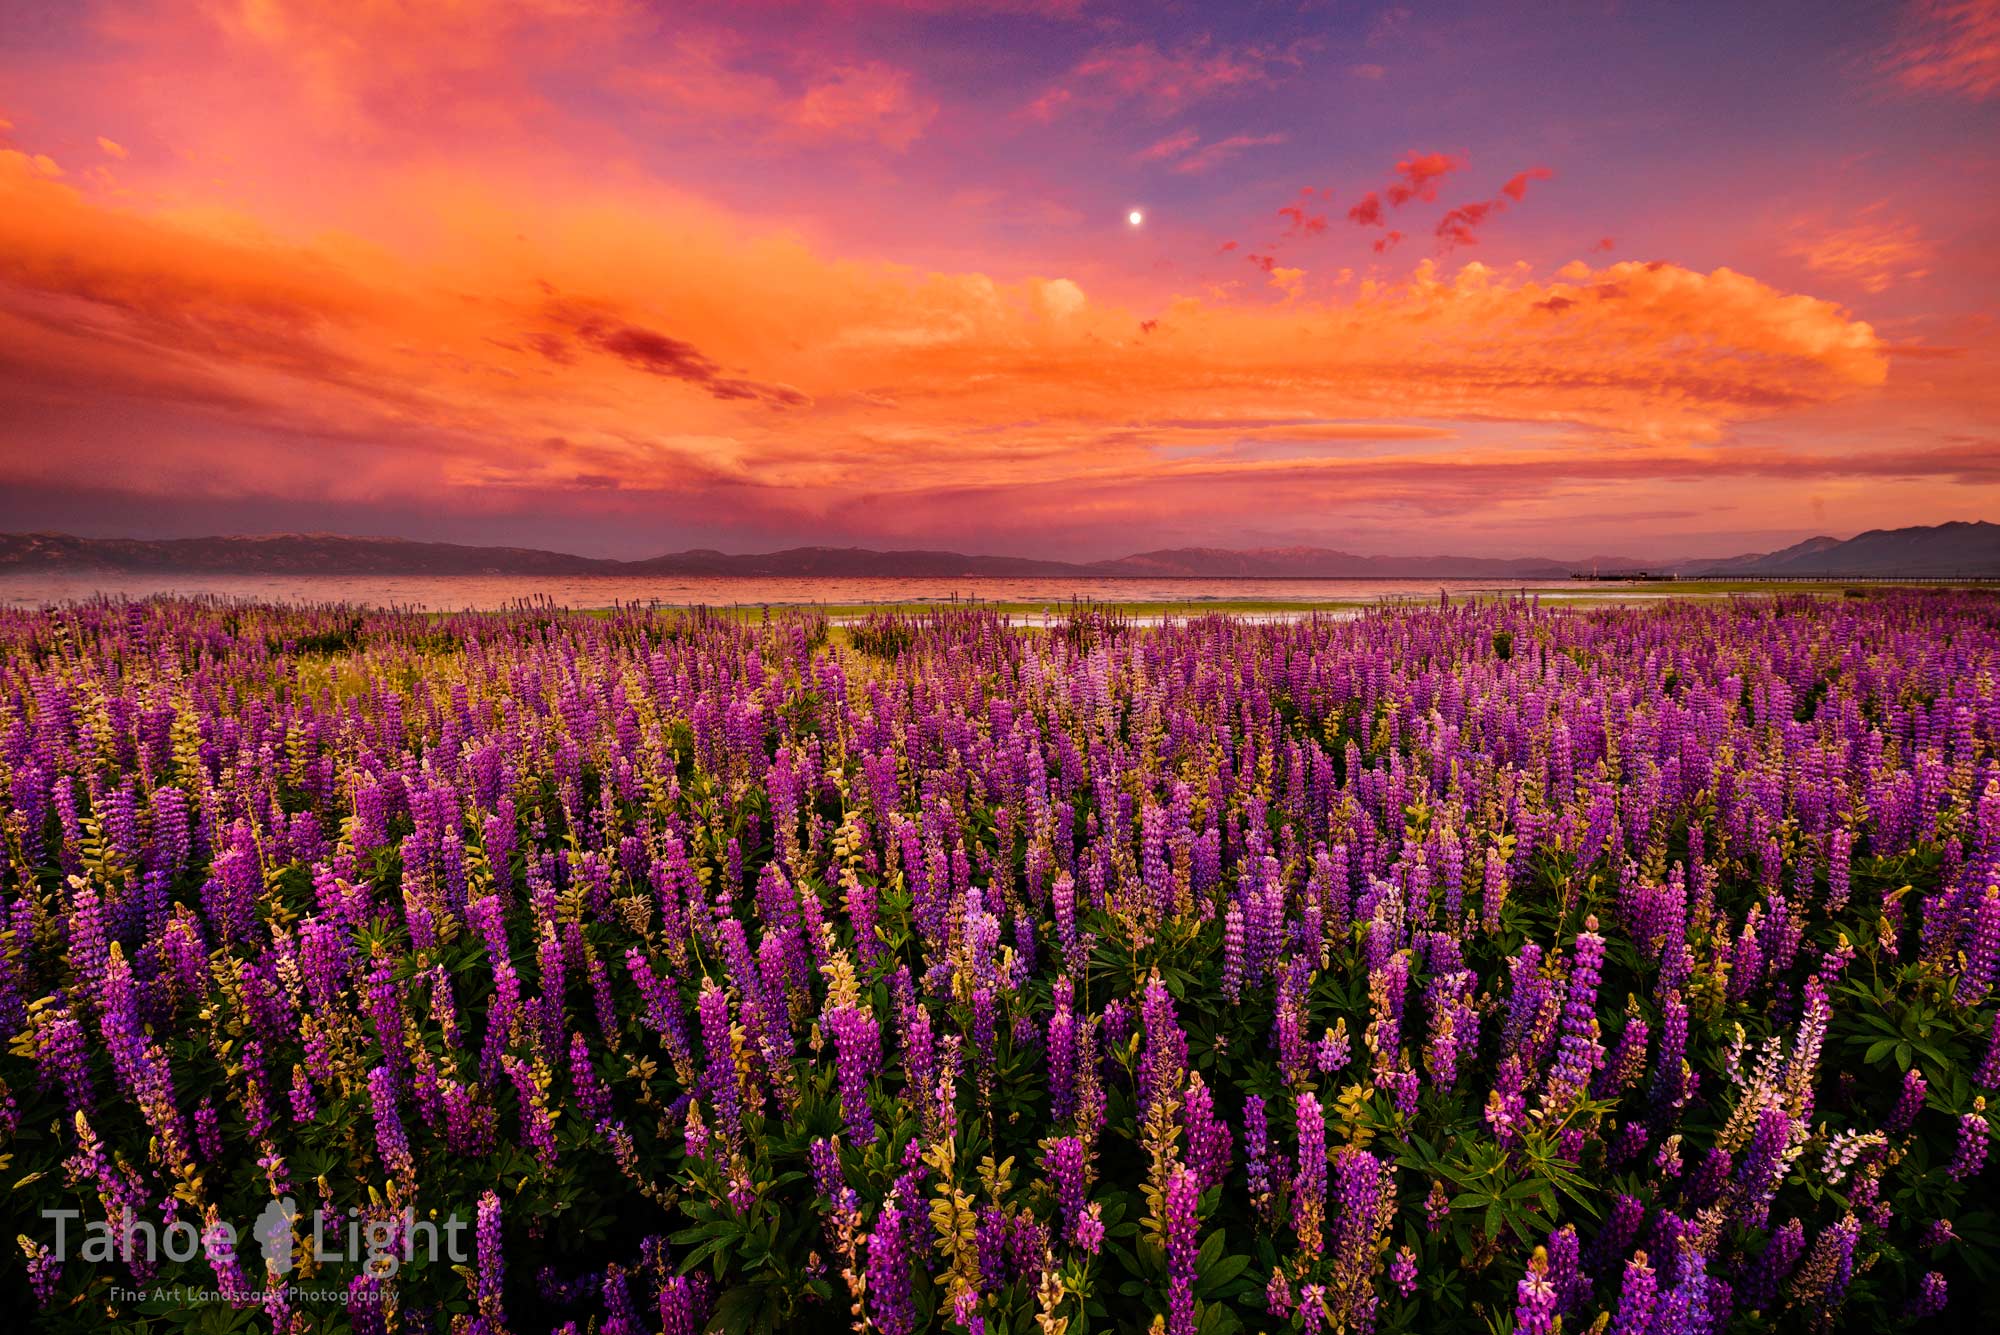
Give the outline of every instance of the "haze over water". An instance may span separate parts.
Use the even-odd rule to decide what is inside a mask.
[[[1362,602],[1433,598],[1441,590],[1455,596],[1527,589],[1555,597],[1663,597],[1663,587],[1561,580],[1103,578],[663,577],[610,575],[571,576],[227,574],[160,571],[84,570],[0,574],[0,606],[29,608],[104,595],[137,598],[163,594],[206,595],[288,603],[337,602],[435,611],[496,609],[537,597],[574,609],[649,602],[678,606],[838,605],[864,603],[925,603],[970,599],[998,603],[1066,603],[1074,599],[1127,602]]]

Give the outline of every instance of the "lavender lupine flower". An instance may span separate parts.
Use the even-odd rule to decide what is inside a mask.
[[[2000,885],[1988,885],[1976,900],[1968,915],[1970,927],[1964,949],[1965,965],[1956,985],[1955,997],[1961,1004],[1972,1005],[1991,989],[2000,970]]]
[[[1179,1167],[1168,1180],[1165,1202],[1166,1244],[1169,1279],[1168,1335],[1194,1335],[1196,1329],[1193,1296],[1198,1248],[1197,1231],[1197,1202],[1199,1187],[1192,1173]]]
[[[1280,1318],[1289,1317],[1294,1309],[1295,1301],[1290,1281],[1282,1269],[1275,1269],[1266,1285],[1265,1298],[1267,1311]]]
[[[661,1284],[658,1302],[662,1335],[697,1335],[706,1325],[708,1304],[703,1284],[707,1276],[671,1276]]]
[[[1449,1194],[1442,1179],[1433,1181],[1424,1203],[1425,1223],[1433,1230],[1438,1229],[1450,1216]]]

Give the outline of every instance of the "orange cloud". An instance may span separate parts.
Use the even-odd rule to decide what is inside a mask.
[[[1935,249],[1913,223],[1858,221],[1843,226],[1829,227],[1803,221],[1794,225],[1792,238],[1785,244],[1785,253],[1804,262],[1809,269],[1835,279],[1854,283],[1868,293],[1881,293],[1898,281],[1912,281],[1927,277]]]
[[[1064,278],[923,272],[841,257],[659,189],[550,189],[546,179],[384,171],[375,188],[435,229],[426,245],[333,232],[288,236],[241,214],[110,208],[12,152],[0,155],[0,371],[29,403],[8,425],[0,482],[84,485],[114,470],[137,489],[235,488],[245,495],[409,496],[474,487],[523,496],[599,491],[720,498],[761,516],[819,517],[869,498],[1059,491],[1114,474],[1163,496],[1217,474],[1165,457],[1131,422],[1221,416],[1367,424],[1332,433],[1275,426],[1285,440],[1319,443],[1324,455],[1237,461],[1228,475],[1278,485],[1301,469],[1335,476],[1355,431],[1495,420],[1576,425],[1648,448],[1721,440],[1734,425],[1838,399],[1881,383],[1888,359],[1873,330],[1831,303],[1784,293],[1737,273],[1626,263],[1538,278],[1524,269],[1421,267],[1404,283],[1365,282],[1340,302],[1305,298],[1302,272],[1257,257],[1283,303],[1180,297],[1144,318]],[[35,448],[108,404],[146,405],[154,448],[143,463],[111,440]]]

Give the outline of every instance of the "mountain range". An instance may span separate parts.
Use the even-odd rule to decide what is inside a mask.
[[[2000,525],[1981,521],[1865,532],[1847,540],[1819,536],[1772,553],[1650,562],[1606,555],[1584,559],[1366,556],[1313,546],[1238,550],[1195,547],[1146,551],[1107,561],[1075,562],[926,550],[801,547],[763,554],[731,554],[701,548],[632,561],[592,558],[543,550],[317,534],[169,539],[88,538],[56,533],[0,534],[0,573],[70,568],[232,573],[561,576],[599,574],[678,576],[849,577],[937,577],[1452,578],[1545,579],[1592,572],[1613,576],[1642,571],[1704,577],[2000,577]]]

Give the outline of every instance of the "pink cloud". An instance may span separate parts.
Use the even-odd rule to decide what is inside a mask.
[[[925,130],[937,113],[937,104],[912,92],[909,72],[872,61],[862,65],[837,67],[814,83],[783,110],[786,123],[806,133],[851,138],[872,139],[900,153]]]
[[[1070,107],[1137,103],[1156,116],[1170,115],[1191,104],[1267,82],[1278,68],[1298,65],[1300,47],[1217,47],[1205,36],[1168,51],[1150,40],[1098,48],[1073,67],[1063,81],[1032,100],[1026,109],[1031,118],[1047,121]]]
[[[1538,166],[1516,174],[1502,186],[1502,192],[1518,203],[1524,199],[1530,180],[1548,180],[1554,175],[1550,168]]]
[[[1950,94],[1981,101],[2000,93],[2000,0],[1916,0],[1905,8],[1901,36],[1882,57],[1882,68],[1906,89]]]
[[[1287,234],[1309,237],[1319,235],[1326,231],[1328,224],[1327,216],[1310,214],[1303,206],[1293,205],[1277,209],[1279,216],[1288,219]]]
[[[1436,226],[1435,233],[1443,244],[1443,249],[1448,250],[1461,246],[1478,244],[1477,230],[1494,214],[1505,208],[1503,201],[1494,199],[1459,206],[1447,212]]]
[[[1197,174],[1208,170],[1233,157],[1248,148],[1268,146],[1285,142],[1287,136],[1281,133],[1262,135],[1235,135],[1206,145],[1175,164],[1172,170],[1181,174]]]
[[[1160,139],[1138,154],[1138,160],[1142,162],[1152,162],[1168,160],[1179,157],[1199,145],[1201,136],[1191,129],[1184,129]]]
[[[937,102],[915,91],[910,72],[878,61],[824,66],[787,79],[751,66],[741,45],[713,37],[694,35],[678,39],[666,58],[616,71],[610,81],[614,88],[640,96],[674,118],[710,126],[763,126],[785,139],[871,141],[897,152],[905,151],[928,127],[938,112]]]
[[[1464,166],[1464,160],[1457,156],[1434,152],[1420,155],[1412,155],[1396,164],[1396,174],[1400,179],[1388,188],[1386,195],[1390,205],[1399,207],[1413,200],[1429,202],[1436,198],[1437,183],[1447,174]]]

